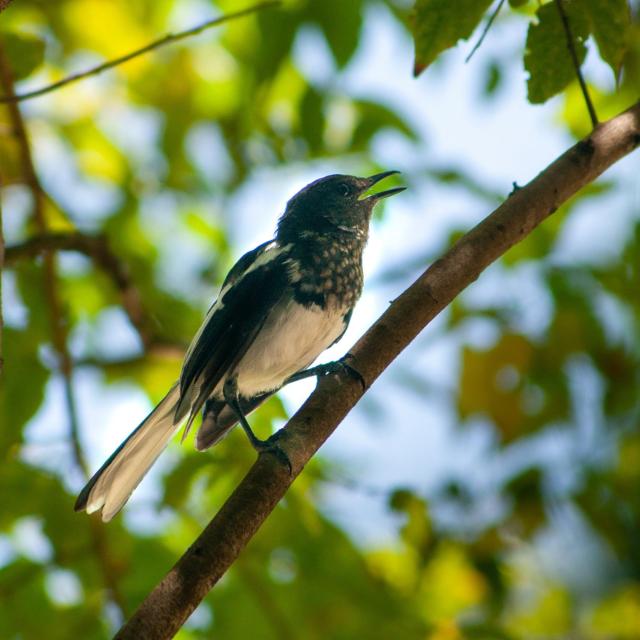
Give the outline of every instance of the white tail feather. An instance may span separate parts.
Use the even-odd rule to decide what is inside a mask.
[[[88,484],[89,491],[84,502],[88,514],[102,509],[102,521],[109,521],[118,513],[154,462],[166,447],[171,438],[180,427],[182,420],[174,421],[175,408],[180,396],[179,385],[176,383],[160,403],[119,448],[112,457]]]

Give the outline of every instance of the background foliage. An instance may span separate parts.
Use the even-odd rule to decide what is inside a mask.
[[[53,287],[61,308],[53,314],[46,258],[8,250],[2,290],[4,371],[0,406],[0,638],[108,638],[190,543],[250,465],[253,453],[237,432],[209,454],[173,445],[140,499],[108,527],[71,509],[86,472],[102,458],[95,435],[112,403],[125,403],[115,419],[126,432],[136,423],[126,408],[130,397],[158,400],[178,374],[182,353],[228,268],[247,245],[247,225],[272,228],[278,209],[261,209],[277,189],[281,205],[307,178],[337,169],[363,175],[388,166],[390,147],[414,193],[410,227],[439,229],[429,246],[408,251],[409,238],[396,239],[385,248],[389,259],[368,285],[379,301],[395,293],[469,225],[507,195],[511,185],[493,183],[468,168],[463,157],[448,161],[432,152],[426,126],[430,106],[417,100],[405,105],[384,94],[390,68],[414,85],[430,74],[452,75],[448,48],[479,33],[499,5],[484,1],[418,0],[414,9],[401,0],[289,1],[148,54],[99,76],[20,105],[44,198],[39,204],[9,108],[0,107],[0,160],[6,245],[14,248],[43,231],[33,211],[41,209],[46,232],[80,232],[100,238],[91,250],[58,253]],[[461,296],[373,390],[354,418],[373,433],[409,406],[415,431],[454,422],[450,445],[440,451],[420,450],[425,470],[440,465],[438,480],[427,487],[419,473],[409,487],[377,481],[349,466],[358,449],[315,459],[231,571],[196,611],[179,638],[272,638],[636,638],[640,636],[640,341],[640,198],[635,157],[635,181],[615,172],[579,195]],[[48,2],[21,0],[0,15],[2,56],[20,93],[142,46],[150,40],[240,7],[237,2],[83,0]],[[501,1],[494,29],[522,34],[510,55],[497,56],[481,47],[471,62],[482,83],[477,112],[506,99],[504,88],[516,67],[531,104],[555,97],[545,126],[557,130],[566,143],[590,129],[554,2]],[[640,82],[640,6],[623,1],[579,0],[565,4],[580,60],[588,56],[587,78],[600,117],[609,117],[636,99]],[[368,65],[359,48],[374,20],[400,32],[406,44],[415,36],[415,60],[401,56],[379,71],[377,92],[358,90],[354,69]],[[424,185],[459,201],[474,214],[459,226],[430,223],[422,214]],[[366,540],[359,536],[357,498],[341,517],[331,515],[335,486],[348,495],[362,494],[387,511]],[[251,418],[263,434],[280,425],[290,407],[276,397]],[[597,212],[596,232],[607,238],[605,250],[589,236],[576,241],[581,251],[566,251],[589,207]],[[478,433],[484,443],[471,468],[459,462]],[[444,344],[447,352],[440,377],[424,365]],[[521,131],[523,154],[536,145],[536,130]],[[86,399],[89,386],[105,395],[99,404],[88,408]],[[65,351],[73,365],[64,397]],[[372,232],[389,229],[389,211]],[[623,233],[607,234],[614,216]]]

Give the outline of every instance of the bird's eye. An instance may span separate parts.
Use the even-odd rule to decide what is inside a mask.
[[[352,194],[351,193],[351,189],[349,185],[345,183],[340,183],[338,186],[338,191],[342,196],[347,197]]]

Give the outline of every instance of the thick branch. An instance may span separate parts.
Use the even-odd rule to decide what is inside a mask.
[[[580,189],[591,182],[610,166],[640,145],[640,102],[628,111],[597,127],[590,136],[567,151],[527,185],[516,191],[500,207],[462,238],[395,301],[352,349],[353,365],[363,376],[369,386],[434,317],[481,274],[483,270],[526,236]],[[270,455],[262,455],[201,535],[151,593],[116,637],[120,639],[165,639],[173,637],[190,614],[231,565],[282,497],[309,460],[361,397],[363,393],[359,383],[346,376],[330,376],[320,380],[316,389],[284,429],[279,442],[289,457],[293,470],[292,475]]]
[[[279,5],[279,0],[269,0],[235,12],[229,13],[214,19],[209,20],[197,26],[181,32],[167,34],[161,38],[151,42],[140,48],[122,56],[91,68],[85,71],[73,74],[56,82],[41,88],[21,94],[0,96],[0,103],[7,103],[23,101],[49,93],[88,77],[93,76],[124,63],[158,48],[198,34],[208,29],[234,19],[242,17],[261,10]]]
[[[131,278],[125,264],[113,253],[105,237],[89,235],[77,232],[70,233],[46,233],[35,236],[18,245],[7,247],[5,261],[8,266],[21,259],[31,257],[51,251],[76,251],[86,255],[111,278],[121,295],[123,307],[131,322],[138,332],[145,348],[150,346],[155,340],[153,329],[150,325],[143,307],[140,295]]]

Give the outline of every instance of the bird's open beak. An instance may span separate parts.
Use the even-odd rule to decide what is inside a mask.
[[[362,199],[370,200],[377,200],[391,196],[404,191],[407,187],[396,187],[367,196]],[[390,170],[369,177],[365,179],[367,184],[365,191],[367,191],[374,185],[388,176],[400,173],[398,170]]]

